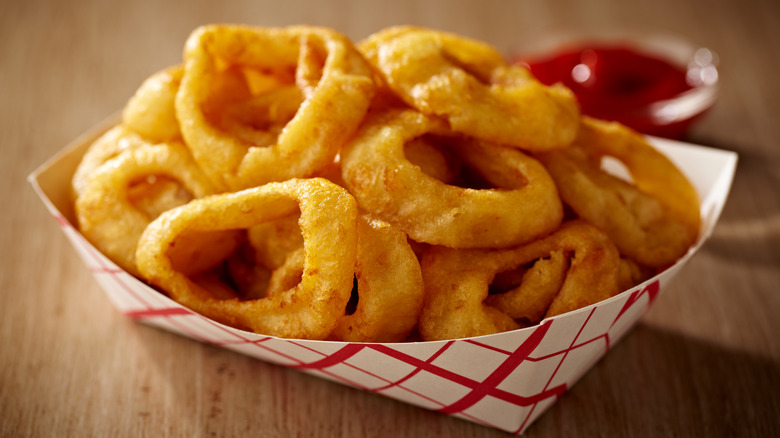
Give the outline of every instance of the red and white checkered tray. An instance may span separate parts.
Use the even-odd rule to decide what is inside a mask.
[[[357,343],[284,339],[241,331],[215,322],[187,309],[120,269],[97,250],[75,229],[69,192],[71,175],[88,145],[106,128],[104,124],[77,140],[30,175],[30,182],[110,299],[120,312],[132,318],[176,333],[273,363],[298,369],[305,372],[422,407],[515,433],[522,433],[622,337],[648,309],[670,281],[690,259],[710,235],[725,203],[736,168],[737,156],[730,152],[659,139],[651,140],[685,171],[700,193],[703,224],[700,240],[688,254],[670,269],[638,286],[603,302],[543,321],[538,326],[487,336],[446,341],[401,343]]]

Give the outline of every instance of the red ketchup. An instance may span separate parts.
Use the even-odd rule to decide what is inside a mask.
[[[543,83],[548,85],[559,82],[569,87],[577,97],[583,113],[601,119],[618,121],[636,130],[647,134],[671,138],[681,138],[694,118],[666,122],[653,115],[649,107],[655,103],[673,98],[691,89],[686,80],[686,70],[656,57],[643,53],[627,46],[594,45],[560,52],[544,57],[533,59],[521,59],[516,62],[525,66]]]

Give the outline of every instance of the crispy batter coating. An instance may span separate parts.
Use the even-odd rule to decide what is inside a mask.
[[[275,336],[294,338],[323,339],[328,336],[343,313],[351,294],[356,256],[357,234],[355,225],[357,210],[354,199],[342,188],[321,178],[295,179],[195,200],[181,207],[166,212],[147,227],[138,245],[137,262],[142,276],[184,305],[208,317],[232,326]],[[243,229],[292,214],[297,209],[301,210],[300,226],[304,241],[304,257],[302,275],[299,282],[290,288],[259,299],[241,300],[237,298],[225,299],[202,287],[174,266],[170,257],[170,247],[181,233]]]
[[[343,315],[330,338],[337,340],[357,342],[400,342],[405,340],[416,326],[423,303],[423,281],[419,263],[407,240],[406,234],[386,223],[362,214],[357,221],[358,237],[357,261],[355,272],[358,299],[354,313]]]
[[[479,141],[469,142],[459,150],[460,156],[487,180],[495,185],[496,189],[473,189],[446,184],[426,174],[406,159],[403,149],[406,143],[428,133],[451,135],[446,126],[440,119],[432,118],[413,110],[397,111],[392,110],[371,115],[356,136],[345,148],[342,158],[342,177],[362,208],[406,232],[411,238],[419,242],[458,248],[491,247],[506,247],[530,241],[553,231],[562,221],[562,206],[554,183],[540,163],[517,149],[498,146]]]
[[[145,228],[160,212],[188,202],[193,198],[200,197],[213,193],[213,188],[207,178],[195,164],[184,145],[175,143],[146,144],[124,151],[95,170],[91,175],[86,186],[76,200],[75,209],[80,231],[100,250],[121,267],[134,275],[139,275],[134,262],[137,242]]]
[[[583,117],[581,133],[575,144],[568,148],[539,155],[558,186],[562,199],[581,217],[596,225],[606,232],[625,256],[645,266],[663,267],[671,264],[684,255],[697,239],[701,220],[697,192],[688,180],[670,160],[654,148],[639,134],[621,125]],[[606,155],[622,161],[630,173],[633,181],[626,181],[601,170],[601,160]]]
[[[175,102],[182,133],[194,156],[218,188],[225,190],[239,190],[268,182],[311,176],[333,162],[341,146],[354,133],[364,116],[375,89],[369,66],[346,37],[328,28],[301,26],[274,28],[211,25],[202,27],[192,33],[185,46],[185,73]]]
[[[175,109],[175,101],[183,74],[183,68],[180,64],[167,68],[154,74],[145,80],[124,107],[122,114],[122,121],[126,127],[152,142],[163,142],[181,139],[181,135]]]
[[[597,228],[580,220],[565,223],[553,234],[525,245],[505,250],[456,250],[440,247],[434,247],[425,252],[421,263],[426,292],[425,303],[418,326],[423,340],[451,339],[485,335],[522,327],[514,318],[519,315],[526,317],[537,314],[539,308],[544,309],[544,316],[549,317],[584,307],[610,297],[619,291],[620,257],[615,245]],[[520,268],[527,264],[550,258],[554,264],[568,267],[558,290],[527,293],[520,284],[503,299],[489,297],[489,287],[497,274]],[[554,261],[558,252],[563,254],[565,261]]]
[[[410,26],[397,26],[376,33],[359,43],[358,47],[379,73],[385,84],[407,104],[426,114],[438,116],[447,120],[453,130],[474,137],[531,151],[541,151],[565,147],[573,141],[578,129],[579,108],[572,92],[561,85],[545,86],[535,79],[526,68],[509,64],[497,50],[485,43],[451,33]]]

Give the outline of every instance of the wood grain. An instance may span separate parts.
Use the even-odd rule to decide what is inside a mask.
[[[525,436],[780,436],[780,292],[780,123],[780,3],[773,0],[742,1],[720,0],[632,2],[613,1],[402,0],[379,3],[356,1],[153,1],[113,2],[81,0],[66,2],[9,0],[0,3],[0,131],[2,193],[0,284],[0,436],[442,436],[453,437],[502,436],[501,432],[278,367],[127,320],[115,311],[26,182],[26,175],[78,135],[119,109],[146,76],[180,60],[183,42],[193,27],[210,22],[238,22],[260,25],[313,24],[332,26],[357,40],[390,24],[416,24],[451,30],[488,41],[505,51],[549,27],[626,25],[660,27],[684,34],[716,51],[720,56],[722,90],[718,104],[691,133],[689,141],[739,152],[740,161],[731,196],[714,235],[640,324],[527,431]]]

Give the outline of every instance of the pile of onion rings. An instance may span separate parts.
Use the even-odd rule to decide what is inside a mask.
[[[522,67],[510,64],[491,45],[451,33],[409,26],[387,28],[357,43],[332,29],[312,26],[266,27],[211,25],[197,28],[186,42],[182,62],[151,75],[127,102],[120,121],[91,145],[72,178],[75,211],[80,233],[120,267],[198,313],[234,328],[280,337],[359,342],[397,342],[471,337],[517,329],[602,301],[653,276],[681,258],[697,240],[700,224],[698,194],[678,168],[639,134],[620,125],[581,116],[574,95],[562,85],[544,86]],[[622,162],[628,176],[611,173],[602,163],[608,158]]]

